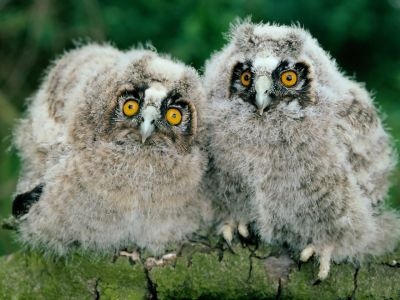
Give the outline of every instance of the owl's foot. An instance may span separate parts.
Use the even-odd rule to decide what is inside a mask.
[[[119,255],[122,256],[128,257],[131,261],[136,262],[140,260],[140,256],[139,252],[135,251],[131,252],[125,251],[120,251]]]
[[[230,222],[228,222],[221,226],[220,231],[219,229],[219,234],[222,234],[223,237],[225,241],[226,241],[228,245],[232,245],[231,244],[233,237],[234,228],[234,224]]]
[[[317,250],[314,245],[309,244],[306,248],[305,247],[302,251],[300,255],[300,260],[304,262],[308,261],[315,253],[318,257],[319,261],[319,267],[318,280],[322,280],[326,279],[329,273],[330,269],[330,265],[331,257],[333,249],[333,246],[326,246],[322,247]]]
[[[237,224],[233,221],[226,221],[221,227],[219,231],[219,234],[221,234],[226,242],[227,242],[230,246],[233,239],[234,232],[236,231],[236,226],[237,226],[237,230],[239,234],[240,235],[244,238],[248,238],[249,236],[249,232],[246,224],[242,222],[240,222]]]
[[[238,227],[238,233],[244,238],[248,238],[249,236],[249,232],[246,224],[241,222],[239,222]]]
[[[326,279],[329,273],[330,269],[330,264],[333,247],[331,246],[326,246],[320,251],[319,256],[319,264],[320,264],[318,276],[319,279],[322,280]]]
[[[303,262],[307,262],[312,256],[315,252],[314,246],[313,245],[309,245],[304,249],[302,250],[300,256],[300,260]]]
[[[159,259],[157,259],[153,257],[150,257],[146,259],[145,264],[146,269],[150,270],[154,267],[158,267],[163,266],[176,260],[177,256],[175,253],[168,253],[164,255]]]

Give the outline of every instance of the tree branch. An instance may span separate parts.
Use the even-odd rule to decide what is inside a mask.
[[[0,299],[19,298],[49,299],[58,298],[99,299],[103,298],[122,299],[301,299],[395,299],[400,297],[400,267],[398,263],[400,256],[400,249],[396,252],[373,260],[360,266],[345,263],[338,265],[333,265],[329,276],[325,281],[315,284],[318,267],[316,259],[304,264],[297,263],[297,258],[290,257],[283,249],[264,246],[260,247],[237,242],[231,251],[214,236],[185,244],[175,251],[178,255],[175,260],[166,264],[149,268],[146,264],[146,254],[142,253],[140,259],[136,262],[126,257],[116,257],[74,253],[70,257],[57,259],[45,257],[36,252],[22,251],[0,258]]]

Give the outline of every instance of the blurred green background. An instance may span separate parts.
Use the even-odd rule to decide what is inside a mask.
[[[204,60],[225,43],[221,33],[227,32],[230,22],[239,17],[252,16],[253,21],[266,21],[287,24],[297,22],[307,28],[333,56],[348,75],[355,75],[358,81],[366,82],[368,89],[374,93],[377,103],[387,117],[387,124],[396,139],[396,146],[400,148],[400,0],[302,0],[269,0],[245,1],[240,0],[206,1],[174,0],[167,1],[79,0],[64,1],[38,0],[25,1],[11,0],[0,0],[0,219],[10,214],[11,200],[19,171],[19,161],[13,149],[9,150],[11,142],[10,135],[14,123],[24,110],[24,99],[32,95],[37,88],[49,62],[66,50],[72,48],[76,40],[108,41],[123,50],[142,42],[151,41],[160,52],[167,52],[202,71]],[[400,168],[397,168],[387,206],[400,208]],[[11,252],[18,248],[11,233],[0,229],[0,255]]]

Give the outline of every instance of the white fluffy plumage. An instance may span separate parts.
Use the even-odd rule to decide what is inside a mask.
[[[367,254],[379,254],[393,249],[400,239],[400,220],[396,213],[383,210],[382,203],[389,188],[389,175],[395,164],[396,156],[389,136],[385,130],[370,96],[362,85],[343,75],[338,69],[335,62],[308,32],[298,27],[257,24],[246,21],[233,26],[227,44],[206,63],[204,82],[209,103],[207,115],[209,119],[211,168],[207,177],[222,224],[221,231],[228,240],[238,225],[240,234],[247,235],[244,225],[253,222],[258,233],[264,242],[288,243],[294,250],[302,251],[301,260],[308,260],[314,253],[319,257],[320,267],[319,278],[324,279],[328,274],[331,259],[339,262],[347,259],[360,260]]]
[[[28,105],[27,115],[20,122],[15,132],[15,142],[23,162],[23,171],[18,185],[14,205],[14,213],[20,220],[19,230],[21,240],[28,245],[61,255],[77,245],[82,249],[101,251],[110,251],[129,246],[144,248],[155,254],[161,253],[168,243],[181,241],[205,224],[211,215],[209,202],[203,196],[200,184],[207,165],[207,155],[199,147],[204,125],[203,117],[204,95],[199,76],[194,69],[153,51],[137,49],[123,52],[109,46],[91,44],[68,52],[54,63],[39,90]],[[176,108],[181,115],[181,122],[172,125],[166,116],[170,108]],[[134,110],[134,106],[124,106],[130,100],[138,101],[139,109],[132,117],[124,111]]]

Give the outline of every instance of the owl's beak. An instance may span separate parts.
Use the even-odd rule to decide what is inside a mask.
[[[262,115],[264,110],[271,102],[271,98],[268,94],[268,90],[272,87],[272,83],[271,79],[266,76],[261,76],[259,77],[258,77],[255,83],[256,97],[256,103],[258,110],[258,114]]]
[[[157,110],[154,106],[149,106],[144,109],[142,113],[143,121],[140,126],[140,132],[143,144],[150,135],[151,135],[155,128],[154,123],[154,122],[158,117],[159,114]]]

